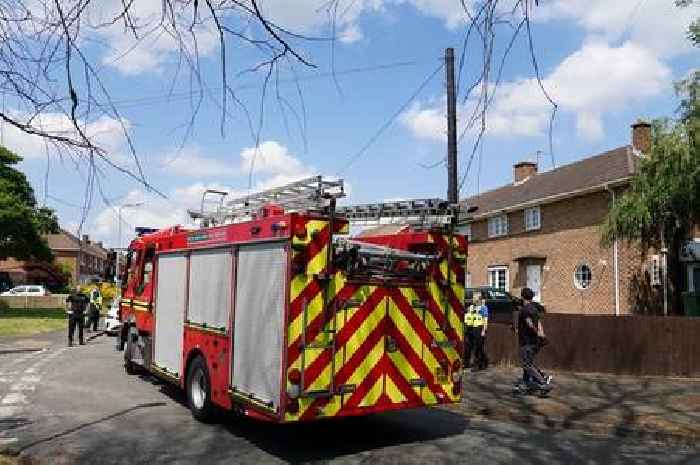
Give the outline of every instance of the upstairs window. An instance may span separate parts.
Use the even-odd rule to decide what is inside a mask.
[[[488,233],[489,237],[497,237],[504,236],[508,234],[508,220],[507,215],[502,215],[498,216],[489,218],[488,223]]]
[[[525,230],[528,231],[539,230],[541,227],[541,214],[540,207],[532,207],[524,210],[525,224]]]
[[[457,231],[459,235],[460,234],[461,234],[465,236],[470,243],[472,239],[472,233],[471,224],[465,224],[467,225],[460,226]]]

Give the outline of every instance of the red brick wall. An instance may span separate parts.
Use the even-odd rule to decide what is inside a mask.
[[[503,265],[509,268],[509,290],[517,295],[526,284],[526,265],[542,265],[542,279],[541,300],[549,312],[596,314],[615,314],[614,249],[602,247],[600,243],[600,228],[609,207],[611,197],[609,192],[604,191],[541,206],[541,230],[525,232],[523,210],[509,213],[509,236],[487,239],[487,220],[481,220],[472,224],[472,241],[469,253],[469,268],[472,286],[487,285],[487,271],[489,266]],[[638,250],[620,244],[619,249],[620,313],[630,313],[630,278],[641,270]],[[577,266],[583,262],[591,268],[593,277],[591,285],[587,290],[578,289],[574,284],[574,273]],[[517,261],[518,257],[546,257],[542,259],[534,258]]]

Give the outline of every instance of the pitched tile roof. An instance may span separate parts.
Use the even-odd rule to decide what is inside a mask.
[[[462,200],[463,204],[479,206],[476,216],[480,216],[527,202],[535,202],[553,196],[581,191],[628,178],[636,171],[639,161],[639,157],[630,146],[624,146],[548,171],[539,173],[518,184],[511,184]]]
[[[72,250],[76,251],[80,250],[106,259],[108,253],[106,249],[93,242],[83,246],[81,250],[80,243],[81,241],[76,236],[65,230],[61,229],[59,233],[46,235],[46,237],[49,247],[53,250]]]

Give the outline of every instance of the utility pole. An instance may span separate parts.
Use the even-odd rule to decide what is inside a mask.
[[[447,199],[450,204],[456,204],[458,200],[457,173],[457,146],[456,123],[456,98],[455,85],[454,62],[454,48],[447,48],[445,51],[445,58],[447,106],[447,156],[448,186]]]

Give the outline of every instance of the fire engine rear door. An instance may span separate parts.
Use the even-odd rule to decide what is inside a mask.
[[[181,253],[159,255],[157,261],[157,280],[155,314],[154,359],[155,366],[178,378],[181,373],[183,332],[185,306],[187,286],[187,257]]]
[[[278,411],[280,403],[282,371],[282,356],[284,348],[284,318],[287,274],[287,254],[286,243],[277,242],[242,246],[238,249],[234,317],[232,371],[231,385],[234,393],[273,411]]]

